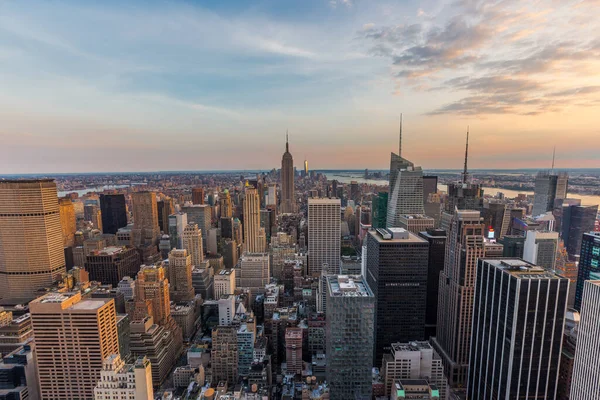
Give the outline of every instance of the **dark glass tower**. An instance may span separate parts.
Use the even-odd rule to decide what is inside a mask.
[[[542,268],[518,259],[479,259],[477,265],[477,276],[473,309],[471,349],[469,363],[468,396],[469,400],[508,399],[554,399],[556,395],[567,300],[569,281]]]
[[[587,280],[600,280],[600,232],[591,232],[583,235],[581,244],[581,248],[575,296],[575,304],[574,308],[580,312],[583,295],[584,282]]]
[[[388,192],[379,192],[377,196],[373,199],[372,208],[372,224],[373,228],[385,228],[387,223]]]
[[[122,194],[100,194],[100,203],[102,219],[102,225],[103,233],[108,234],[116,234],[119,228],[127,226],[127,214],[125,196]]]
[[[446,231],[438,229],[431,229],[426,232],[420,232],[419,236],[426,240],[429,244],[428,272],[427,283],[427,295],[425,329],[425,339],[436,335],[439,285],[439,276],[444,267],[446,239]]]
[[[565,244],[566,249],[570,257],[573,257],[579,254],[581,250],[582,238],[584,233],[593,231],[596,217],[598,212],[598,205],[593,206],[570,206],[564,210],[562,224],[562,238]]]
[[[368,232],[366,243],[367,248],[366,269],[367,281],[375,296],[376,301],[375,324],[375,365],[380,365],[383,354],[390,351],[391,344],[397,342],[407,342],[425,339],[425,324],[427,300],[428,262],[429,245],[427,241],[401,228],[390,228],[373,230]]]

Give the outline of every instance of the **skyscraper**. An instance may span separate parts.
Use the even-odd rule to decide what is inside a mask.
[[[117,287],[120,281],[125,277],[131,277],[136,275],[140,269],[141,263],[139,252],[134,247],[119,247],[111,246],[98,250],[93,250],[86,256],[85,263],[85,268],[89,275],[90,280],[112,285],[113,287]]]
[[[305,158],[304,163],[304,176],[307,177],[309,172],[308,167],[308,162]]]
[[[34,298],[38,289],[49,286],[66,272],[63,245],[63,239],[56,185],[50,178],[40,180],[0,180],[0,296],[5,299],[10,298],[29,300]]]
[[[285,331],[285,341],[286,357],[287,373],[290,374],[301,375],[303,370],[302,350],[303,336],[303,332],[302,328],[294,327],[288,327]]]
[[[134,364],[125,364],[118,354],[113,354],[104,360],[98,383],[94,390],[94,400],[154,400],[153,394],[151,364],[147,357],[139,357]]]
[[[204,196],[205,198],[204,188],[200,187],[196,188],[192,188],[192,202],[193,204],[202,205],[204,204]]]
[[[523,259],[531,263],[547,269],[553,271],[556,263],[556,255],[558,248],[558,232],[527,231],[524,247]]]
[[[238,356],[237,327],[229,325],[220,325],[212,330],[212,339],[211,360],[219,360],[212,364],[212,374],[214,383],[223,381],[233,385],[238,381]]]
[[[102,220],[102,225],[103,233],[108,234],[116,234],[119,229],[127,226],[127,213],[125,197],[123,194],[100,194],[100,204]]]
[[[282,157],[281,178],[281,213],[294,213],[296,209],[296,203],[294,191],[295,190],[294,175],[293,158],[289,150],[289,144],[286,133],[286,150]]]
[[[554,399],[556,395],[568,290],[568,281],[543,268],[518,259],[479,259],[477,266],[477,277],[475,290],[468,386],[468,398],[473,400],[502,399]]]
[[[570,396],[570,400],[580,400],[597,399],[600,392],[600,372],[598,369],[598,361],[600,358],[600,342],[598,339],[600,336],[600,281],[596,280],[585,281],[583,292],[580,322],[577,332],[577,340]]]
[[[228,190],[226,188],[219,196],[219,200],[220,212],[221,218],[232,218],[233,216],[233,211],[230,194]]]
[[[579,255],[581,250],[582,240],[584,233],[593,231],[595,227],[594,225],[598,211],[598,205],[592,206],[570,206],[563,209],[562,228],[562,240],[564,241],[567,252],[572,259]]]
[[[157,202],[157,206],[159,226],[160,230],[165,233],[168,233],[169,225],[168,217],[175,213],[174,203],[172,198],[166,197]]]
[[[63,237],[63,243],[64,247],[73,247],[75,243],[74,235],[77,229],[75,212],[73,202],[68,198],[59,198],[59,211]]]
[[[375,297],[376,308],[375,319],[375,365],[379,365],[384,353],[388,352],[392,343],[397,341],[406,342],[417,340],[424,340],[427,296],[428,264],[428,242],[421,238],[401,228],[389,228],[369,231],[366,238],[367,251],[366,262],[366,280]]]
[[[204,259],[202,231],[198,229],[198,225],[195,223],[189,223],[185,228],[183,232],[182,241],[182,248],[187,250],[187,252],[191,257],[193,267],[194,266],[200,266]]]
[[[260,204],[257,189],[249,187],[245,191],[245,195],[243,207],[244,211],[243,219],[244,239],[244,248],[246,252],[255,253],[264,252],[266,243],[263,239],[266,241],[266,237],[261,237],[260,218]]]
[[[158,241],[160,233],[158,221],[158,214],[156,196],[155,192],[142,191],[144,192],[136,192],[132,194],[133,206],[133,212],[134,226],[132,232],[134,246],[156,245]]]
[[[582,303],[585,281],[590,280],[600,280],[600,232],[591,232],[583,234],[581,249],[575,295],[575,304],[574,308],[580,312],[582,308]]]
[[[321,271],[325,268],[327,273],[331,274],[335,274],[339,273],[340,260],[341,254],[341,204],[340,199],[310,198],[308,200],[308,271],[310,275],[317,277],[321,275]]]
[[[40,385],[40,399],[62,399],[71,400],[94,399],[93,389],[100,378],[103,360],[112,354],[117,354],[119,350],[115,307],[113,299],[82,299],[80,293],[49,293],[31,302],[30,307],[34,333],[36,340],[36,362]]]
[[[250,289],[252,297],[253,298],[264,291],[265,287],[269,282],[271,276],[269,255],[266,253],[244,253],[240,259],[239,264],[238,276],[239,282],[239,286]]]
[[[473,308],[473,300],[477,259],[485,257],[484,226],[480,220],[480,215],[479,211],[459,210],[452,217],[446,244],[444,269],[440,274],[437,328],[437,336],[431,339],[432,344],[443,360],[449,383],[451,387],[465,386],[467,379],[471,331],[471,323]]]
[[[444,267],[446,239],[447,241],[446,231],[439,229],[431,229],[424,232],[420,232],[419,236],[424,239],[429,243],[428,269],[427,276],[427,301],[425,323],[425,338],[428,339],[436,335],[437,325],[438,300],[439,294],[439,280],[440,274]]]
[[[170,294],[172,301],[179,302],[184,302],[193,301],[195,293],[192,284],[192,264],[191,257],[185,249],[173,249],[169,254],[169,265],[168,269],[169,277]]]
[[[534,203],[532,211],[532,216],[537,216],[553,210],[555,199],[565,199],[567,195],[568,178],[568,174],[564,173],[559,173],[558,175],[552,174],[546,171],[542,171],[537,174],[535,182],[534,197]]]
[[[168,231],[171,249],[175,248],[179,249],[183,248],[183,238],[184,230],[188,227],[187,214],[179,212],[168,216]]]
[[[385,228],[387,225],[387,214],[388,198],[389,194],[386,192],[380,192],[372,199],[372,228]]]
[[[326,374],[330,389],[330,400],[344,400],[358,398],[370,399],[372,391],[372,376],[375,302],[375,298],[367,283],[362,276],[327,276],[326,349],[327,359]]]

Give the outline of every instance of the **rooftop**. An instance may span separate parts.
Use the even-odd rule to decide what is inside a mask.
[[[382,228],[378,229],[369,231],[369,234],[379,242],[382,243],[428,243],[425,239],[421,238],[414,234],[402,228],[389,228],[383,229]]]
[[[542,267],[533,264],[518,258],[494,258],[492,259],[483,259],[483,261],[500,269],[506,273],[520,279],[564,279],[547,270]]]
[[[373,296],[373,294],[362,276],[358,275],[338,275],[336,276],[328,276],[327,280],[329,287],[329,293],[334,297],[342,296],[345,297],[366,297]]]

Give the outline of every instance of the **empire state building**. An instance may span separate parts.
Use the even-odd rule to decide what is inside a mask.
[[[293,157],[289,151],[289,143],[286,133],[286,150],[282,157],[281,178],[281,213],[294,213],[295,211],[294,179]]]

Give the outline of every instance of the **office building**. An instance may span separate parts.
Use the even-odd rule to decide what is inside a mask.
[[[102,231],[102,227],[101,212],[99,206],[96,204],[84,204],[84,220],[92,223],[93,227],[101,231]]]
[[[581,311],[584,287],[585,281],[590,280],[600,280],[600,232],[590,232],[583,235],[576,284],[575,303],[574,307],[577,311]]]
[[[384,354],[380,370],[384,381],[386,397],[392,396],[395,388],[394,384],[397,380],[401,380],[405,382],[408,380],[425,379],[431,384],[436,386],[440,393],[439,399],[444,400],[448,397],[446,396],[447,386],[447,381],[444,372],[441,358],[428,341],[412,341],[407,343],[393,343],[389,351]]]
[[[212,382],[226,382],[231,385],[236,385],[238,378],[238,355],[237,328],[231,325],[227,326],[220,325],[212,330],[212,340],[211,359],[219,361],[212,364]]]
[[[204,203],[205,194],[204,192],[204,188],[199,187],[197,188],[193,188],[192,191],[192,203],[195,205],[203,205]]]
[[[543,268],[519,259],[478,259],[477,274],[473,307],[472,334],[467,392],[469,399],[514,399],[525,398],[554,399],[556,395],[568,293],[568,281]]]
[[[267,206],[273,205],[271,206],[277,206],[277,185],[273,183],[274,184],[269,184],[267,190],[267,196],[265,202]]]
[[[376,306],[375,321],[375,365],[379,364],[384,353],[389,351],[391,344],[399,340],[405,342],[416,340],[424,340],[427,298],[428,265],[429,245],[427,241],[401,228],[390,228],[369,231],[366,240],[367,249],[366,262],[366,279],[375,297]]]
[[[527,231],[524,247],[523,258],[524,260],[552,271],[555,269],[559,238],[558,232],[531,231]]]
[[[341,251],[341,204],[340,199],[308,198],[308,274],[315,277],[321,275],[321,271],[324,270],[330,274],[337,274],[339,270]]]
[[[154,400],[154,395],[152,381],[151,362],[145,357],[141,357],[136,360],[135,364],[126,364],[118,354],[112,354],[104,360],[102,369],[100,373],[100,379],[94,389],[94,400]]]
[[[283,268],[286,260],[293,259],[296,252],[296,245],[293,239],[293,237],[284,232],[278,232],[276,235],[272,236],[269,251],[271,259],[271,267],[273,276],[279,280],[283,280]]]
[[[61,227],[62,228],[63,244],[64,247],[73,247],[75,243],[75,232],[77,231],[75,211],[71,199],[67,198],[59,198],[59,211]]]
[[[285,331],[286,366],[287,374],[301,375],[303,370],[302,350],[303,336],[303,332],[302,328],[294,327],[288,327]]]
[[[129,276],[124,276],[118,284],[117,287],[117,291],[123,293],[125,301],[127,301],[133,299],[135,287],[135,280],[133,279]]]
[[[243,220],[244,242],[244,250],[251,253],[264,252],[267,243],[262,241],[267,238],[261,237],[260,218],[260,206],[258,192],[256,188],[247,187],[245,191],[245,196],[243,206]]]
[[[183,304],[172,304],[171,309],[171,315],[174,320],[181,330],[182,332],[183,339],[188,342],[191,340],[196,330],[195,322],[196,316],[195,318],[194,301]]]
[[[125,196],[122,194],[100,194],[100,205],[102,220],[102,231],[106,234],[116,234],[119,229],[127,226],[127,210]]]
[[[376,229],[379,228],[385,228],[387,225],[387,218],[388,196],[388,192],[380,192],[372,199],[372,227]]]
[[[289,151],[289,143],[287,139],[287,133],[286,135],[286,150],[282,157],[281,178],[281,201],[280,208],[282,213],[292,213],[296,212],[295,186],[294,177],[293,157]]]
[[[175,213],[174,202],[172,198],[167,197],[157,202],[157,206],[159,226],[161,232],[168,233],[169,229],[169,216]]]
[[[426,314],[425,319],[425,340],[436,335],[437,325],[438,302],[439,284],[439,276],[444,267],[446,239],[447,241],[446,231],[439,229],[431,229],[424,232],[420,232],[419,236],[427,241],[429,245],[428,251],[427,288]]]
[[[136,359],[140,357],[146,357],[150,362],[152,373],[152,383],[155,388],[163,384],[176,362],[181,352],[181,331],[178,326],[179,332],[179,340],[174,336],[171,330],[154,323],[153,318],[150,316],[139,320],[131,322],[130,347],[132,356]]]
[[[177,302],[188,302],[193,300],[195,295],[194,289],[192,283],[192,264],[191,257],[185,249],[173,249],[169,254],[169,262],[168,267],[170,294],[171,300]]]
[[[203,263],[204,259],[203,243],[202,232],[198,227],[197,223],[189,223],[185,228],[182,235],[182,248],[186,250],[191,257],[193,266],[199,266]]]
[[[581,309],[580,322],[577,331],[577,337],[570,395],[570,400],[580,400],[597,399],[600,393],[600,372],[598,369],[598,361],[600,358],[600,343],[598,339],[600,336],[600,281],[596,280],[589,280],[584,283],[584,287],[581,302]]]
[[[245,288],[249,288],[251,291],[252,298],[265,291],[265,286],[270,282],[270,261],[268,253],[244,253],[238,262],[239,268],[236,272],[239,282],[239,286]]]
[[[477,259],[485,257],[484,226],[481,222],[479,211],[458,210],[452,217],[446,243],[445,264],[440,276],[437,328],[436,337],[430,339],[434,348],[442,358],[450,387],[458,387],[466,385],[468,368],[471,333],[471,324]]]
[[[387,227],[400,227],[400,219],[402,215],[411,214],[424,214],[423,197],[423,173],[421,167],[408,167],[408,169],[398,171],[394,187],[389,196],[387,216]]]
[[[62,231],[56,184],[51,178],[40,180],[0,180],[0,277],[0,296],[5,299],[11,298],[20,301],[27,301],[36,297],[38,289],[48,287],[66,273]]]
[[[221,218],[232,218],[233,216],[233,210],[230,193],[226,188],[219,196],[219,202],[220,214]]]
[[[241,252],[241,245],[238,245],[236,241],[229,239],[225,239],[222,245],[223,261],[225,268],[230,269],[234,268],[237,264],[239,259],[239,255]]]
[[[50,293],[31,301],[30,308],[35,339],[36,363],[40,386],[40,399],[51,399],[81,400],[94,398],[93,390],[99,380],[103,362],[109,355],[118,353],[119,349],[115,307],[113,299],[82,299],[81,293]]]
[[[523,258],[524,253],[524,249],[526,236],[516,235],[507,235],[497,241],[503,245],[503,258]]]
[[[91,250],[85,259],[85,268],[89,275],[90,280],[112,285],[113,287],[117,287],[123,278],[128,277],[135,276],[139,271],[141,264],[139,252],[134,247],[118,247],[112,246],[106,247],[99,250]]]
[[[162,326],[169,324],[170,314],[170,306],[169,283],[166,276],[166,272],[164,267],[160,266],[159,267],[142,265],[136,279],[134,300],[135,312],[131,313],[132,320],[136,321],[144,319],[148,315],[152,316],[155,323]]]
[[[133,242],[136,247],[140,247],[157,244],[160,236],[160,228],[158,222],[158,216],[156,192],[141,191],[132,193],[133,211],[133,225],[132,236]]]
[[[186,229],[188,225],[187,218],[187,214],[183,213],[176,213],[168,216],[168,232],[170,243],[170,249],[183,249],[183,241],[184,229]]]
[[[182,207],[181,211],[187,214],[188,225],[189,224],[193,223],[197,224],[202,233],[203,249],[206,249],[207,245],[206,240],[208,232],[211,227],[212,215],[212,210],[211,206],[207,205],[190,205]]]
[[[31,316],[28,312],[22,315],[14,316],[12,312],[0,307],[0,354],[7,354],[14,351],[23,346],[30,344],[29,342],[33,339],[33,332],[32,327]]]
[[[214,297],[218,299],[224,294],[231,294],[235,293],[236,289],[236,269],[225,269],[214,275],[214,284],[213,282]]]
[[[537,216],[553,210],[554,206],[555,200],[560,199],[564,199],[567,197],[568,175],[567,173],[560,173],[557,175],[545,171],[538,173],[535,180],[534,199],[534,203],[532,211],[532,216]]]
[[[327,380],[330,386],[330,400],[344,400],[356,398],[371,398],[372,388],[372,371],[373,363],[375,299],[373,293],[362,276],[327,276],[326,350],[327,358],[326,372]]]
[[[402,228],[416,235],[417,235],[421,232],[434,228],[435,223],[434,219],[425,215],[419,214],[411,214],[409,215],[402,215],[398,216],[399,228]]]
[[[219,325],[225,326],[227,325],[231,325],[236,312],[236,296],[233,294],[221,294],[217,301],[218,303],[218,311]]]
[[[0,365],[0,399],[7,400],[29,400],[40,399],[39,390],[39,380],[37,374],[37,368],[35,363],[34,348],[33,341],[17,348],[10,352],[3,352],[4,356]]]
[[[583,236],[585,233],[594,231],[595,227],[595,222],[598,212],[598,205],[592,206],[570,206],[564,209],[562,224],[562,240],[564,241],[566,249],[570,257],[573,258],[580,254]]]

